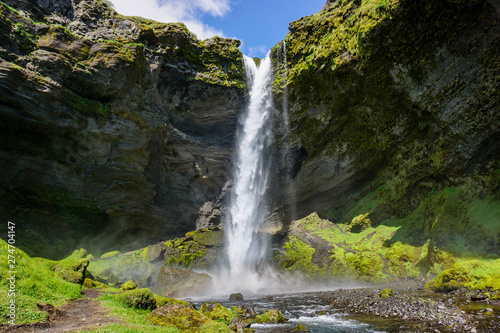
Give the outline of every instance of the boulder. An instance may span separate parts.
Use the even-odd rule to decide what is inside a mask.
[[[234,293],[230,295],[229,300],[234,301],[244,300],[243,299],[243,295],[240,293]]]
[[[137,288],[137,286],[132,280],[128,280],[128,281],[121,285],[120,289],[124,291],[128,290],[132,290]]]
[[[223,323],[212,320],[201,314],[200,312],[193,310],[186,306],[181,304],[167,304],[152,311],[152,313],[147,316],[147,320],[152,324],[157,325],[177,328],[182,332],[213,332],[230,333],[231,331],[228,326]]]
[[[207,274],[203,274],[188,270],[165,266],[161,268],[153,288],[152,288],[155,293],[161,296],[169,297],[176,296],[190,295],[195,293],[208,287],[212,281],[212,278]]]

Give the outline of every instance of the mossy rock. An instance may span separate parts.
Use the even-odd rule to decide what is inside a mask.
[[[109,252],[108,252],[100,256],[100,258],[110,258],[120,254],[120,251],[111,251]]]
[[[152,313],[147,316],[147,320],[151,323],[155,325],[177,328],[182,332],[196,332],[213,333],[217,332],[224,333],[228,333],[233,332],[224,323],[215,321],[208,318],[199,312],[191,309],[185,305],[177,304],[168,304],[154,310]]]
[[[449,269],[442,272],[432,280],[426,284],[426,287],[438,292],[448,292],[456,290],[463,287],[465,288],[482,290],[487,289],[494,291],[500,290],[500,259],[492,260],[481,260],[476,259],[472,260],[465,260],[457,262]]]
[[[160,307],[167,304],[179,304],[190,307],[189,306],[188,302],[187,302],[183,300],[179,300],[174,298],[170,298],[159,296],[155,294],[154,297],[156,301],[157,307]]]
[[[348,225],[347,230],[353,233],[359,233],[368,228],[371,227],[371,222],[369,218],[369,213],[365,213],[358,216],[354,217]]]
[[[89,278],[85,278],[84,283],[83,281],[82,287],[90,289],[93,288],[104,288],[108,286],[98,281],[95,281]]]
[[[223,322],[229,326],[231,320],[236,316],[232,311],[218,303],[213,302],[211,303],[205,303],[200,307],[200,311],[207,317],[214,320],[218,321]]]
[[[277,309],[271,309],[273,310],[268,310],[256,316],[253,320],[254,323],[265,324],[274,324],[283,323],[287,321],[288,320],[283,317],[282,312]]]
[[[220,230],[216,230],[212,231],[210,230],[206,230],[208,231],[201,231],[203,232],[197,231],[197,232],[193,234],[193,239],[197,242],[205,246],[214,246],[219,247],[224,245],[224,240],[225,238],[224,231]]]
[[[128,281],[121,285],[120,289],[123,291],[132,290],[137,288],[137,286],[132,280],[128,280]]]
[[[383,261],[380,256],[375,253],[371,252],[363,251],[365,252],[359,252],[355,254],[351,253],[346,253],[346,258],[348,262],[352,267],[358,275],[358,278],[365,281],[375,282],[384,280],[387,276],[384,274],[382,272],[384,265]]]
[[[135,289],[123,292],[115,295],[116,300],[125,306],[138,309],[152,310],[157,307],[156,301],[154,296],[150,289],[146,288],[140,289]]]
[[[89,260],[87,259],[67,260],[63,259],[63,260],[51,263],[51,269],[65,280],[74,283],[82,285],[85,279],[86,270],[89,264]]]
[[[382,298],[387,298],[393,296],[393,292],[391,290],[386,288],[386,289],[383,290],[378,293],[378,296]]]
[[[160,269],[153,290],[157,295],[168,297],[186,295],[184,294],[194,293],[199,290],[207,288],[212,281],[212,278],[207,274],[202,274],[187,270],[165,266]]]
[[[308,328],[301,324],[298,324],[294,330],[291,332],[310,332]]]

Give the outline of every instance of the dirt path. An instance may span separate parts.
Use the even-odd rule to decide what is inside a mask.
[[[0,327],[0,332],[48,332],[52,333],[71,332],[76,332],[82,330],[88,330],[105,326],[112,323],[124,323],[124,321],[118,318],[110,316],[108,312],[104,307],[100,305],[100,301],[96,300],[100,295],[101,291],[94,289],[81,290],[83,298],[75,300],[70,303],[64,305],[57,309],[48,304],[40,304],[39,306],[45,311],[49,313],[49,320],[44,323],[40,323],[29,325],[6,326]]]

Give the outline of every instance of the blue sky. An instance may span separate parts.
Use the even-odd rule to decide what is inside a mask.
[[[122,14],[127,15],[141,16],[163,22],[184,22],[192,32],[196,34],[199,39],[205,39],[215,35],[240,39],[242,43],[240,50],[245,54],[252,57],[264,57],[267,51],[273,47],[277,42],[283,39],[288,31],[288,23],[302,17],[316,13],[322,8],[327,0],[179,0],[111,0],[117,11]]]

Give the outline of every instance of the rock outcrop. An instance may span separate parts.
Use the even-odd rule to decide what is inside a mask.
[[[164,24],[140,18],[119,16],[105,1],[6,1],[0,4],[0,138],[0,214],[3,220],[17,222],[19,240],[31,254],[58,257],[79,243],[93,252],[109,249],[130,249],[177,236],[194,229],[200,207],[218,197],[229,177],[233,142],[238,113],[245,103],[244,69],[238,41],[216,37],[201,42],[180,23]]]
[[[499,211],[500,97],[498,93],[500,31],[498,6],[492,1],[353,1],[329,1],[319,13],[291,23],[285,40],[287,63],[284,67],[284,43],[280,43],[273,49],[276,69],[274,88],[278,111],[288,107],[290,130],[278,127],[278,143],[285,152],[281,156],[281,169],[274,176],[274,183],[291,190],[273,192],[273,216],[287,224],[290,218],[300,218],[316,210],[323,217],[337,223],[350,223],[353,218],[367,213],[373,227],[381,223],[403,226],[392,240],[422,246],[430,239],[431,245],[457,253],[499,254],[500,220],[485,211]],[[479,214],[479,206],[486,209]]]

